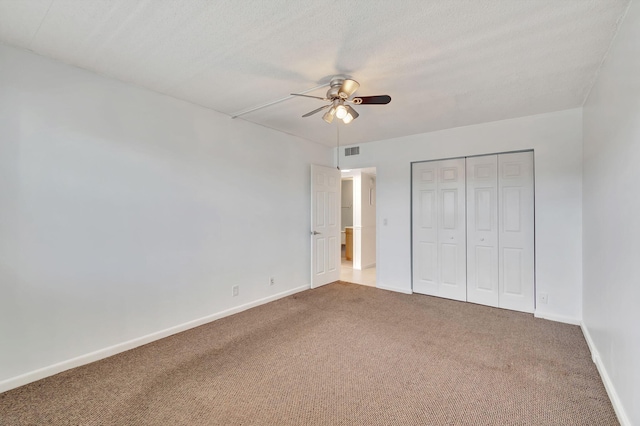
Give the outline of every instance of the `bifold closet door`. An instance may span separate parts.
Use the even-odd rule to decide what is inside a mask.
[[[526,312],[534,312],[534,231],[533,152],[502,154],[467,158],[467,300],[475,303]]]
[[[418,163],[413,164],[413,292],[466,301],[466,242],[465,219],[465,158]]]
[[[499,306],[498,214],[498,154],[478,157],[468,157],[466,163],[466,172],[467,184],[466,188],[467,202],[467,301],[497,307]]]
[[[534,191],[533,152],[520,152],[522,153],[502,154],[498,155],[498,176],[499,264],[499,307],[524,312],[534,312]]]

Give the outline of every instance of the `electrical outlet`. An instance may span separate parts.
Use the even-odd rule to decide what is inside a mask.
[[[236,285],[232,287],[232,296],[235,297],[239,295],[239,287],[240,286]]]
[[[269,283],[270,285],[274,285],[275,283],[275,279],[274,277],[270,277],[269,279]]]
[[[383,221],[383,226],[387,226],[388,225],[388,221],[387,218],[384,218]]]
[[[543,304],[547,304],[548,302],[548,294],[546,293],[540,293],[540,303]]]

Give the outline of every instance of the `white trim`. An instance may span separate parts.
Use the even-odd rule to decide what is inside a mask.
[[[631,423],[628,417],[612,382],[601,359],[594,343],[587,328],[583,322],[580,326],[588,346],[591,353],[592,359],[596,366],[604,385],[608,395],[621,426],[631,426]]]
[[[74,368],[112,356],[117,354],[190,329],[243,311],[309,289],[308,284],[235,307],[172,327],[111,346],[67,360],[45,367],[14,377],[0,381],[0,393],[4,392],[53,375]]]
[[[402,293],[407,294],[413,294],[412,290],[411,289],[407,289],[395,287],[387,286],[382,284],[378,284],[377,283],[376,288],[380,289],[385,290]]]
[[[549,313],[540,312],[536,309],[534,312],[534,317],[548,320],[558,322],[574,325],[582,325],[581,320],[577,318]]]

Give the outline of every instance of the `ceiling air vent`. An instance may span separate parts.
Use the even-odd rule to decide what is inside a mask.
[[[352,147],[350,148],[345,148],[345,156],[359,155],[359,147]]]

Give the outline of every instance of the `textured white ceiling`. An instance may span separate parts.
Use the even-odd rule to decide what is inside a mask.
[[[438,0],[356,0],[344,1],[276,0],[263,1],[159,0],[0,0],[0,42],[29,49],[39,54],[217,110],[227,115],[329,82],[332,75],[348,75],[362,83],[358,95],[390,94],[392,102],[385,106],[372,105],[355,107],[361,116],[348,126],[341,125],[341,144],[359,143],[490,121],[578,107],[587,94],[630,0]],[[242,119],[328,145],[336,143],[336,124],[327,125],[319,114],[303,119],[301,115],[322,105],[320,100],[296,98],[244,115]],[[325,88],[312,93],[324,96]]]

